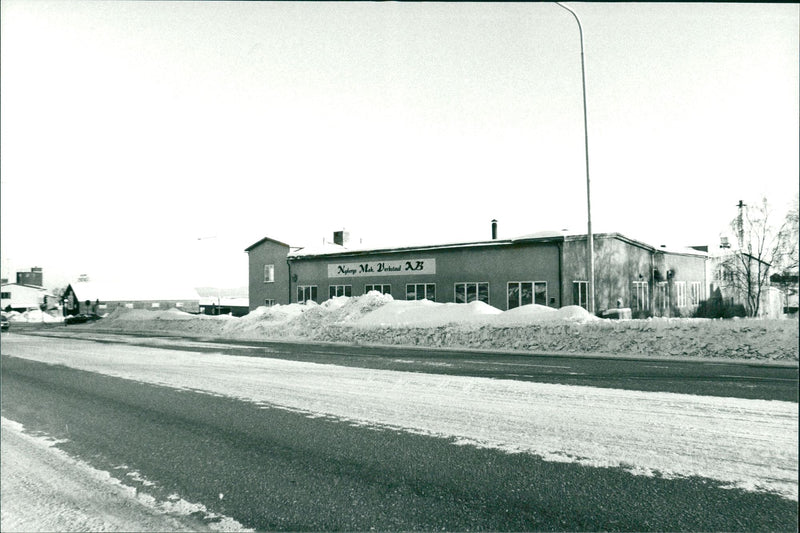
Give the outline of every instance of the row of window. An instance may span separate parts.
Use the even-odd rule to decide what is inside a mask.
[[[547,281],[532,282],[509,282],[507,286],[507,303],[509,309],[534,303],[541,305],[547,305]],[[461,282],[454,284],[455,293],[454,302],[459,303],[467,303],[479,301],[489,304],[489,282]],[[405,285],[405,292],[406,300],[423,300],[436,301],[436,283],[411,283]],[[318,285],[297,285],[297,302],[317,301],[318,295]],[[328,297],[332,298],[340,296],[352,296],[352,285],[330,285]],[[386,294],[391,294],[391,284],[367,284],[364,292],[376,291]],[[274,300],[264,300],[267,306],[274,305]],[[585,302],[585,285],[583,291]]]
[[[673,282],[674,290],[670,291],[667,282],[658,282],[655,288],[655,304],[658,309],[669,309],[672,299],[677,307],[696,306],[703,298],[701,282],[688,282],[688,290],[686,281]],[[556,302],[548,300],[547,281],[527,281],[525,282],[507,282],[507,309],[531,304],[545,305]],[[479,301],[489,304],[489,282],[460,282],[454,284],[454,303],[467,303]],[[423,300],[436,301],[436,283],[412,283],[405,285],[405,300]],[[635,310],[650,310],[649,285],[647,281],[633,281],[631,308]],[[588,291],[588,281],[573,281],[573,303],[587,309]],[[318,301],[318,285],[298,285],[297,290],[297,302]],[[352,296],[352,285],[330,285],[327,297]],[[366,284],[364,292],[377,291],[383,294],[391,294],[391,284]],[[265,305],[270,306],[275,305],[275,299],[266,299]]]
[[[687,295],[687,282],[683,281],[673,282],[674,290],[670,292],[668,282],[660,282],[656,283],[655,304],[658,309],[669,309],[672,298],[676,307],[681,307],[694,306],[698,305],[703,298],[702,283],[698,281],[693,282],[689,282]],[[634,281],[632,294],[633,300],[631,306],[633,310],[649,310],[650,306],[649,295],[649,286],[647,281]]]

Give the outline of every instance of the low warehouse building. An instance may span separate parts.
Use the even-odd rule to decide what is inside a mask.
[[[511,239],[498,239],[476,242],[396,248],[359,249],[346,247],[346,234],[336,231],[333,244],[321,249],[294,248],[287,244],[270,238],[261,239],[246,249],[249,256],[249,304],[251,310],[259,306],[311,301],[320,302],[335,296],[358,296],[375,289],[399,299],[463,303],[482,301],[503,311],[531,303],[559,308],[568,305],[587,307],[586,235],[572,235],[561,232],[544,232]],[[594,234],[595,284],[596,312],[624,306],[631,308],[634,316],[685,316],[690,314],[705,296],[707,254],[693,249],[670,249],[652,246],[616,233]]]
[[[239,317],[246,315],[249,311],[249,302],[247,298],[227,297],[207,297],[200,297],[199,308],[199,313],[207,315],[229,315]]]
[[[66,316],[83,313],[107,314],[118,308],[135,309],[164,310],[172,308],[176,308],[189,313],[198,313],[200,298],[195,289],[170,286],[161,286],[149,285],[139,286],[126,284],[119,285],[88,281],[69,284],[63,295]]]

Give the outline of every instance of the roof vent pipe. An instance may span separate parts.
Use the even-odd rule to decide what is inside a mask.
[[[498,220],[494,219],[491,221],[492,225],[492,240],[496,240],[497,238],[497,221]]]

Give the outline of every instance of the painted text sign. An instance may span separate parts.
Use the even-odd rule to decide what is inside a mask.
[[[394,275],[427,275],[436,273],[435,259],[431,258],[418,259],[384,261],[371,261],[352,263],[328,264],[328,278],[345,277],[391,276]]]

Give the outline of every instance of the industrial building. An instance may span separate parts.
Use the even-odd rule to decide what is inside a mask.
[[[358,296],[373,290],[392,295],[396,299],[464,303],[482,301],[503,311],[527,304],[537,304],[557,308],[569,305],[587,306],[586,235],[576,235],[565,232],[542,232],[510,239],[497,239],[496,221],[492,221],[492,239],[484,241],[407,247],[366,249],[348,244],[346,232],[338,231],[333,234],[334,243],[319,249],[301,248],[267,237],[246,248],[249,258],[249,308],[312,301],[319,303],[334,296]],[[691,248],[671,249],[653,246],[617,233],[600,233],[593,236],[594,245],[596,313],[619,307],[630,308],[634,317],[655,316],[689,316],[706,294],[706,253]]]

